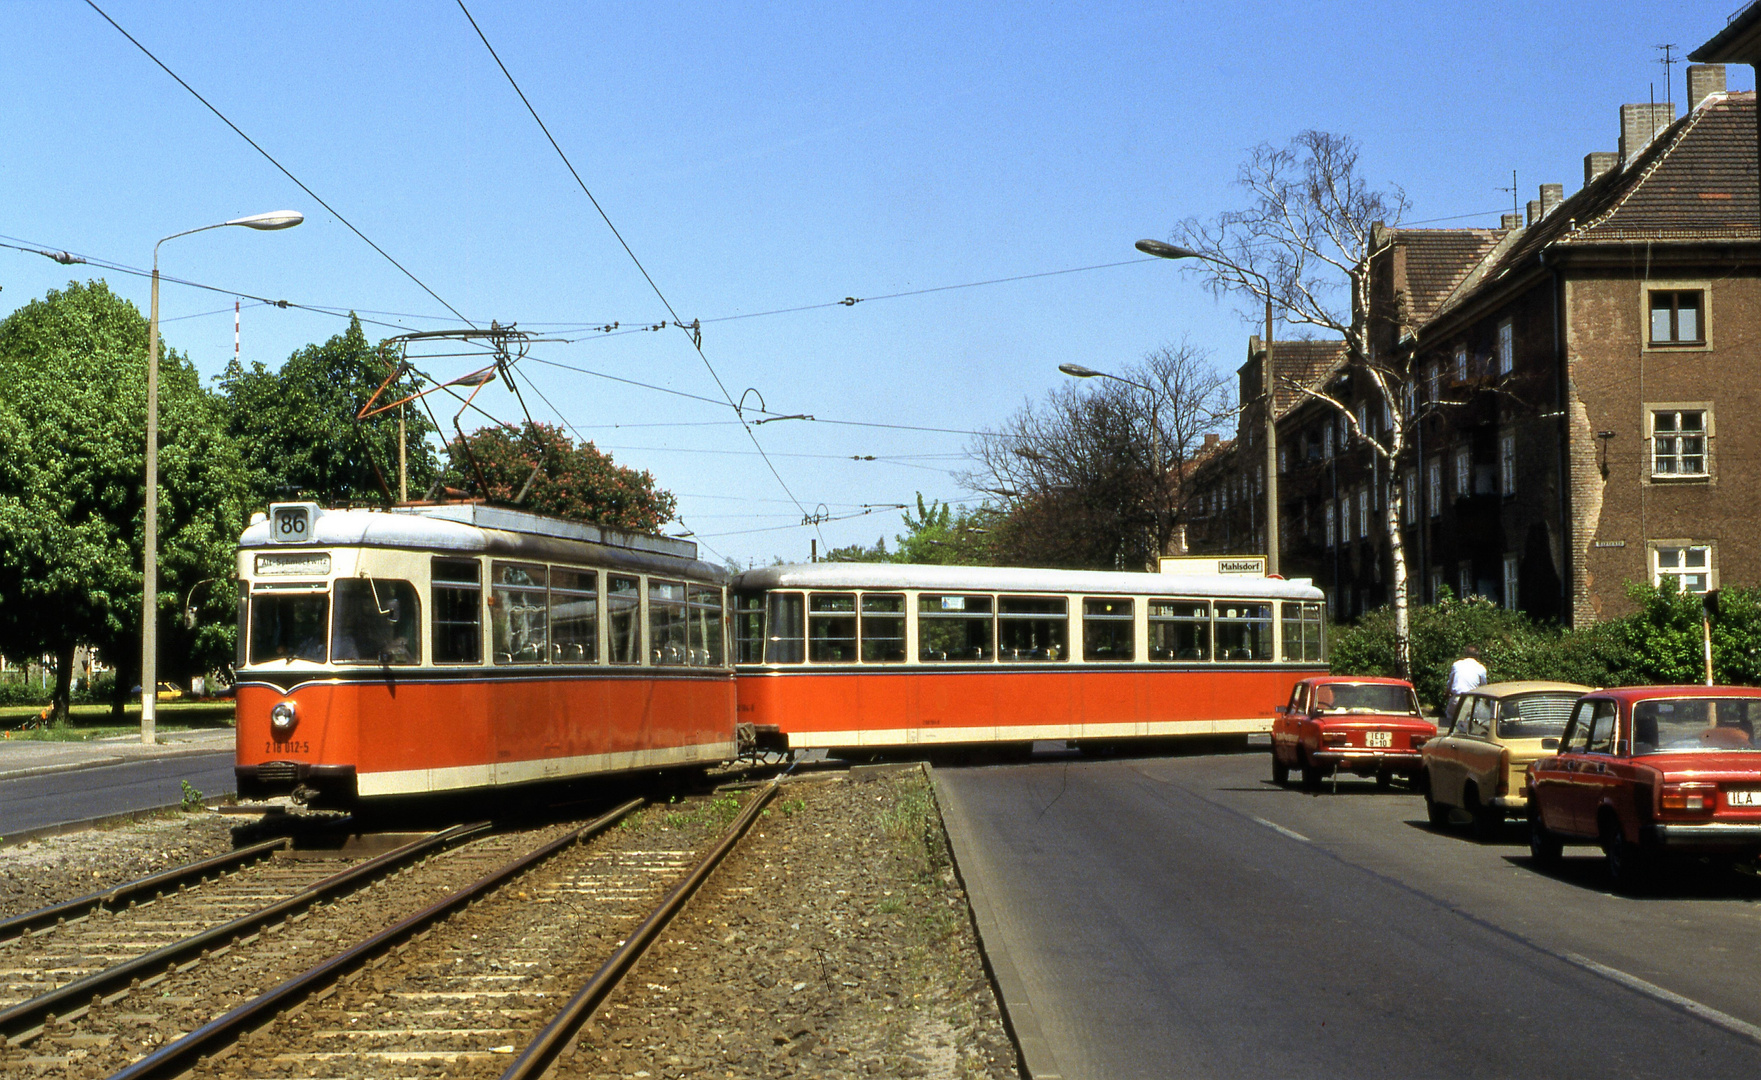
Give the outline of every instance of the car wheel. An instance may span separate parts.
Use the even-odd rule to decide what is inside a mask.
[[[1557,865],[1562,855],[1563,843],[1559,837],[1547,830],[1542,822],[1538,808],[1531,803],[1529,814],[1529,844],[1531,857],[1534,863],[1542,867],[1551,867]]]
[[[1496,840],[1503,827],[1503,814],[1499,808],[1485,804],[1480,801],[1477,788],[1470,784],[1464,789],[1464,808],[1472,819],[1472,832],[1476,840],[1483,842]]]
[[[1290,768],[1274,751],[1272,755],[1272,776],[1274,783],[1282,787],[1288,785],[1290,777]]]
[[[1625,894],[1641,893],[1649,882],[1650,868],[1645,852],[1637,845],[1627,840],[1616,821],[1605,817],[1602,823],[1601,840],[1610,881],[1615,891]]]
[[[1322,770],[1305,755],[1301,760],[1301,779],[1303,788],[1310,791],[1319,791],[1322,786]]]
[[[1450,808],[1434,799],[1431,785],[1426,774],[1426,779],[1421,781],[1426,810],[1427,819],[1432,828],[1443,829],[1449,825]]]

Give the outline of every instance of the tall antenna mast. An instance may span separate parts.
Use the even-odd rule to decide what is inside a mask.
[[[1663,55],[1657,62],[1665,67],[1666,75],[1666,101],[1670,106],[1673,119],[1673,80],[1672,69],[1675,61],[1672,50],[1677,46],[1673,43],[1655,45],[1654,48],[1661,51]]]
[[[239,300],[235,298],[235,364],[240,359],[240,304]]]

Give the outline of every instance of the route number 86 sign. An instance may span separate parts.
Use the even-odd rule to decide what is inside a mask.
[[[312,539],[312,506],[308,504],[276,505],[271,508],[270,521],[273,541],[283,543],[307,543]]]

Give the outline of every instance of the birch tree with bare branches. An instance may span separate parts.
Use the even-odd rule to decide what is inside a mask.
[[[1286,145],[1261,144],[1251,150],[1236,179],[1248,196],[1248,205],[1205,221],[1190,217],[1176,228],[1173,241],[1191,252],[1193,270],[1203,275],[1213,290],[1270,302],[1286,326],[1343,339],[1352,394],[1373,404],[1369,412],[1358,414],[1330,379],[1307,385],[1285,378],[1280,385],[1304,397],[1325,403],[1343,416],[1350,429],[1387,467],[1388,481],[1382,521],[1392,560],[1392,600],[1399,664],[1403,673],[1410,669],[1409,573],[1401,525],[1405,495],[1396,471],[1420,416],[1410,357],[1399,354],[1385,333],[1389,323],[1373,305],[1371,265],[1410,204],[1398,185],[1374,190],[1359,172],[1359,144],[1347,136],[1311,130],[1300,133]]]

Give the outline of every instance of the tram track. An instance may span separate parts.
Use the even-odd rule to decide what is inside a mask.
[[[403,1077],[434,1074],[530,1077],[539,1075],[726,854],[734,849],[777,787],[774,783],[749,794],[726,831],[712,832],[709,821],[655,828],[675,813],[659,806],[635,829],[604,835],[632,803],[513,860],[134,1062],[113,1075],[115,1080],[175,1077]]]

